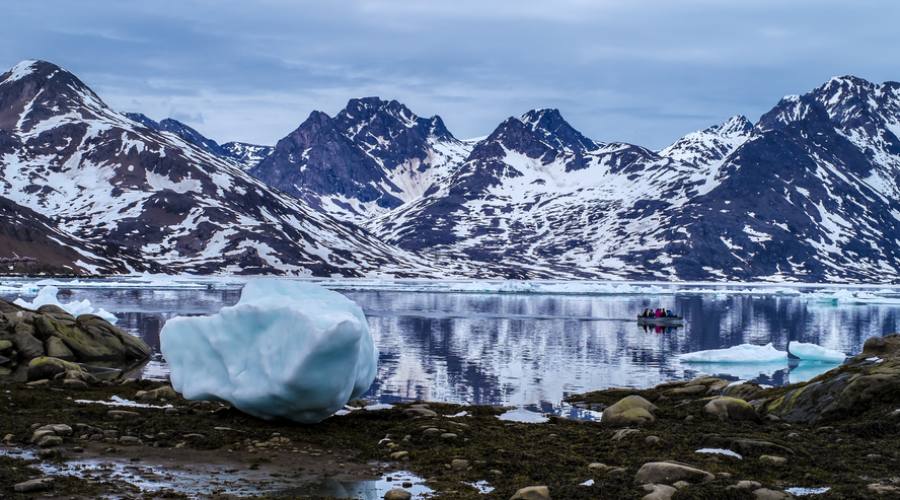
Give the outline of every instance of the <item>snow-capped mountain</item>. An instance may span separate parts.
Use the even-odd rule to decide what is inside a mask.
[[[49,268],[84,272],[171,271],[206,272],[425,275],[532,278],[601,278],[900,282],[900,83],[875,84],[855,77],[836,77],[803,96],[787,96],[754,124],[741,115],[685,136],[659,151],[621,142],[602,142],[583,136],[554,109],[533,110],[502,122],[486,139],[457,141],[438,117],[420,118],[400,103],[376,98],[353,99],[334,118],[317,111],[273,148],[237,143],[220,145],[176,120],[154,121],[139,114],[122,115],[110,109],[76,77],[47,62],[26,61],[0,76],[0,259],[0,266],[37,257]]]
[[[256,166],[274,150],[274,147],[232,141],[221,145],[225,156],[235,159],[240,163],[242,169],[248,170]]]
[[[513,263],[526,276],[570,275],[654,279],[720,279],[896,281],[900,278],[900,190],[898,83],[876,85],[853,77],[836,78],[805,96],[786,98],[755,125],[741,116],[684,137],[658,153],[633,145],[584,141],[554,112],[550,121],[534,119],[548,111],[533,111],[507,120],[481,143],[438,191],[376,218],[371,227],[387,241],[409,249],[477,261]]]
[[[0,77],[0,195],[53,221],[55,231],[64,235],[57,242],[83,254],[76,267],[89,272],[139,271],[160,269],[179,272],[300,273],[358,275],[377,273],[416,275],[427,271],[427,264],[416,256],[383,243],[360,228],[309,208],[305,203],[271,189],[239,169],[234,162],[225,160],[193,142],[182,139],[181,132],[165,132],[112,110],[76,76],[46,61],[23,61]],[[119,257],[137,255],[139,259]]]
[[[273,151],[248,172],[267,184],[306,201],[324,212],[353,221],[365,222],[373,215],[386,212],[422,195],[448,176],[454,166],[467,156],[471,146],[454,138],[439,117],[420,118],[399,102],[370,97],[350,100],[346,108],[333,117],[318,111],[313,112],[299,127],[277,143]]]

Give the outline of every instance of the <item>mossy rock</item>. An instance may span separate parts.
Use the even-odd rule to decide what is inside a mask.
[[[601,422],[608,425],[615,426],[622,426],[639,425],[655,421],[655,417],[652,413],[657,407],[643,397],[636,395],[630,395],[623,398],[605,410],[604,410]]]
[[[15,324],[12,340],[21,357],[28,359],[44,355],[45,353],[43,344],[39,339],[35,337],[33,324],[29,321],[21,320]]]
[[[732,397],[722,396],[709,401],[704,407],[704,412],[708,414],[716,417],[723,421],[727,420],[736,421],[758,421],[759,417],[753,406],[746,401],[742,399]]]
[[[124,359],[131,361],[142,360],[149,358],[152,353],[151,348],[139,338],[129,334],[113,325],[99,316],[86,314],[78,316],[76,320],[76,325],[81,329],[93,337],[101,339],[115,339],[115,341],[110,341],[111,345],[121,345]]]
[[[27,377],[29,381],[48,379],[52,379],[62,373],[67,373],[67,378],[77,378],[78,374],[87,374],[82,367],[74,363],[56,358],[46,356],[42,356],[33,359],[29,362],[27,370]],[[74,377],[68,377],[69,372]]]
[[[0,353],[3,353],[12,350],[14,346],[13,342],[10,340],[4,339],[0,339]]]
[[[67,361],[75,361],[75,356],[69,348],[64,344],[60,338],[56,337],[50,337],[45,342],[45,347],[47,356],[60,359]]]

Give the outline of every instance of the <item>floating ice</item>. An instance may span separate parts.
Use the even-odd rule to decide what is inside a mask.
[[[18,297],[14,302],[17,305],[29,309],[35,310],[44,305],[54,305],[60,307],[71,315],[76,316],[84,314],[92,314],[100,317],[112,324],[116,323],[117,319],[113,314],[101,308],[96,310],[88,299],[64,303],[60,302],[57,297],[59,290],[56,286],[50,285],[42,287],[36,297],[30,302]]]
[[[825,348],[815,344],[791,341],[788,345],[788,353],[799,359],[806,361],[819,361],[833,363],[842,363],[847,356],[842,352]]]
[[[170,367],[172,386],[187,399],[214,399],[227,401],[242,411],[265,419],[284,418],[303,423],[318,422],[340,410],[351,399],[361,396],[373,382],[376,373],[377,353],[363,312],[355,303],[340,294],[310,283],[271,279],[249,281],[242,291],[239,302],[210,316],[178,317],[167,321],[160,335],[161,350]]]
[[[702,448],[695,451],[695,453],[704,454],[715,454],[727,456],[732,457],[738,459],[744,458],[739,454],[733,451],[728,449],[718,448]]]
[[[743,344],[723,349],[707,350],[683,354],[679,357],[682,362],[695,363],[769,363],[786,361],[788,357],[786,352],[778,350],[770,343],[763,346],[748,344]]]

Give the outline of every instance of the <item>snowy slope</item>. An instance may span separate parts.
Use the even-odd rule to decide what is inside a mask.
[[[159,268],[177,272],[296,273],[359,275],[376,273],[417,274],[429,272],[427,264],[416,256],[383,243],[353,224],[333,219],[284,194],[272,190],[239,169],[236,163],[222,158],[172,132],[156,130],[114,111],[72,74],[44,61],[24,61],[0,77],[0,196],[54,220],[58,231],[97,251],[98,271],[153,270]],[[120,258],[119,254],[142,256],[138,261]]]
[[[265,158],[273,151],[274,147],[232,141],[221,145],[221,148],[225,151],[224,155],[233,158],[239,162],[243,170],[248,170],[254,167]]]

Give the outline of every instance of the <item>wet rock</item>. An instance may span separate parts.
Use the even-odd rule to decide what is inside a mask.
[[[755,409],[748,403],[745,400],[733,397],[723,396],[709,401],[704,407],[704,412],[708,414],[716,417],[723,421],[727,420],[740,421],[758,421],[759,418]]]
[[[872,493],[879,495],[891,495],[892,497],[896,495],[900,495],[900,486],[876,483],[872,483],[867,485],[866,490]]]
[[[457,434],[453,433],[442,433],[440,437],[445,440],[454,440],[458,438]]]
[[[648,483],[653,484],[670,484],[682,480],[695,483],[713,480],[714,476],[710,473],[688,465],[675,462],[651,462],[643,464],[635,476],[635,482],[642,484]]]
[[[651,446],[655,446],[660,444],[662,442],[661,438],[657,436],[651,435],[652,436],[647,436],[644,440],[645,443]]]
[[[702,385],[688,385],[688,386],[671,389],[667,390],[664,394],[671,396],[687,396],[705,394],[708,390],[706,386]]]
[[[458,472],[467,470],[470,465],[469,461],[464,459],[453,459],[451,462],[451,469]]]
[[[5,445],[9,446],[15,443],[15,437],[12,433],[7,433],[0,442]]]
[[[405,490],[399,488],[395,488],[388,491],[384,496],[384,500],[408,500],[412,498],[411,493]]]
[[[390,458],[394,460],[408,460],[409,458],[409,452],[407,451],[398,451],[390,454]]]
[[[792,496],[784,492],[765,488],[760,488],[753,491],[754,498],[758,500],[780,500],[793,498]]]
[[[644,500],[671,500],[672,496],[676,493],[677,489],[671,486],[659,484],[643,484],[643,490],[651,492],[641,498]]]
[[[43,449],[39,449],[37,453],[37,457],[42,460],[55,460],[59,459],[63,456],[61,451],[57,448],[47,448]]]
[[[692,484],[688,482],[683,480],[675,482],[672,486],[674,487],[678,490],[681,490],[687,488]]]
[[[27,372],[27,379],[31,381],[51,379],[62,374],[75,373],[86,373],[83,368],[76,364],[71,362],[56,358],[44,356],[40,356],[31,360],[28,365]]]
[[[127,419],[132,419],[140,417],[140,413],[132,411],[122,410],[110,410],[106,413],[108,417],[118,420]]]
[[[509,500],[548,500],[551,498],[549,488],[546,486],[529,486],[518,490]]]
[[[601,418],[602,423],[613,426],[620,426],[639,425],[655,421],[655,416],[651,413],[656,410],[656,406],[651,403],[641,396],[631,395],[620,400],[605,410]]]
[[[50,435],[45,435],[38,439],[36,443],[38,447],[43,448],[49,448],[59,446],[63,444],[63,438],[59,436],[52,434],[48,434]]]
[[[762,484],[756,481],[746,480],[742,480],[733,485],[729,486],[725,489],[755,490],[761,488]]]
[[[751,455],[770,454],[775,453],[793,455],[794,451],[787,447],[768,441],[737,437],[732,437],[716,435],[706,435],[703,440],[703,445],[706,447],[730,449],[743,455]]]
[[[138,437],[132,436],[123,436],[118,439],[119,444],[130,446],[134,446],[142,444],[142,441]]]
[[[171,401],[177,399],[178,395],[176,391],[169,385],[165,385],[149,391],[137,391],[135,398],[140,401],[149,401],[166,400]]]
[[[70,389],[84,389],[88,388],[88,384],[84,380],[76,379],[72,379],[66,378],[68,379],[63,380],[63,387]]]
[[[42,478],[39,478],[15,484],[14,487],[14,491],[20,493],[33,493],[46,491],[52,488],[53,482],[53,478],[49,477]]]
[[[726,386],[721,392],[724,396],[734,397],[746,400],[750,400],[754,398],[756,394],[760,393],[763,389],[756,384],[752,383],[743,383]]]
[[[74,432],[71,426],[64,424],[49,424],[38,427],[35,432],[45,431],[49,431],[57,435],[64,436],[71,436]]]
[[[773,465],[782,465],[787,463],[787,459],[784,457],[773,455],[762,455],[759,457],[759,461],[765,463]]]
[[[11,339],[20,355],[26,359],[30,359],[41,356],[45,354],[43,342],[36,337],[32,324],[23,320],[16,322],[14,329],[14,333]]]
[[[0,339],[0,353],[7,353],[13,350],[14,345],[13,345],[12,341],[4,339]]]
[[[632,435],[639,434],[641,433],[638,429],[628,428],[624,429],[620,429],[613,433],[613,436],[611,437],[612,441],[620,441]]]

